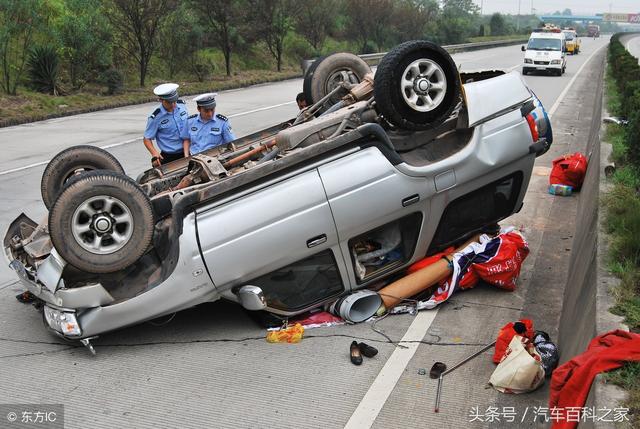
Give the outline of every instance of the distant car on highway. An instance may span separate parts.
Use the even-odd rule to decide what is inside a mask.
[[[88,347],[91,337],[217,299],[236,301],[251,310],[264,310],[283,317],[298,314],[395,275],[417,260],[461,241],[520,210],[536,157],[544,153],[552,142],[551,126],[543,107],[518,74],[493,70],[460,74],[447,51],[425,40],[400,44],[382,59],[374,78],[365,62],[355,55],[341,53],[319,59],[307,70],[303,87],[311,105],[294,118],[222,146],[141,173],[136,180],[129,178],[113,155],[92,146],[71,147],[54,157],[43,173],[41,192],[50,214],[40,225],[22,213],[10,226],[4,240],[5,254],[26,289],[38,298],[47,328],[64,338],[81,340]]]
[[[562,32],[565,36],[567,52],[568,54],[575,55],[579,54],[580,50],[580,40],[574,28],[563,29]]]
[[[522,46],[522,51],[525,52],[522,72],[525,76],[529,73],[544,71],[552,73],[560,76],[566,71],[566,54],[567,50],[565,34],[559,29],[551,31],[537,31],[532,33],[526,46]]]

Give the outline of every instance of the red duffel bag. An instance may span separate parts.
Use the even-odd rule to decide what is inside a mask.
[[[587,158],[582,154],[577,152],[573,154],[567,154],[553,160],[553,164],[549,180],[549,185],[557,184],[572,186],[574,190],[579,190],[585,178],[588,162]]]

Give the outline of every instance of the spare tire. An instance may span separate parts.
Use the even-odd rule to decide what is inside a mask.
[[[460,80],[455,63],[449,54],[441,47],[428,41],[417,40],[400,44],[383,57],[377,69],[374,84],[374,94],[377,109],[392,125],[409,130],[422,130],[434,128],[448,118],[460,99]]]
[[[348,53],[337,53],[327,56],[318,58],[309,68],[304,76],[303,89],[309,105],[316,103],[338,86],[344,81],[355,84],[360,83],[366,74],[372,72],[369,66],[366,62],[356,55]],[[337,94],[331,98],[327,104],[332,105],[338,102],[346,93],[341,94]]]
[[[105,150],[94,146],[84,145],[79,145],[68,148],[57,154],[48,164],[44,171],[41,181],[41,193],[43,201],[48,210],[50,209],[56,199],[63,189],[68,180],[73,177],[89,171],[98,170],[109,170],[124,174],[124,169],[115,157]]]
[[[64,260],[82,271],[93,273],[107,273],[119,271],[133,264],[146,253],[152,240],[154,228],[154,218],[152,206],[148,197],[132,179],[119,173],[105,170],[97,170],[84,174],[65,187],[50,209],[49,220],[49,232],[53,245]]]

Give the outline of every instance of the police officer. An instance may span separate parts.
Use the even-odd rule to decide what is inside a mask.
[[[215,114],[216,101],[215,98],[217,94],[213,93],[206,93],[193,98],[196,103],[199,114],[192,115],[188,117],[187,123],[182,133],[184,156],[190,156],[211,148],[228,143],[236,139],[229,123],[228,118],[220,114]]]
[[[183,147],[180,135],[186,126],[187,119],[188,115],[186,107],[183,101],[178,99],[177,89],[179,85],[172,83],[158,85],[154,90],[154,94],[158,97],[161,104],[148,118],[143,140],[145,146],[152,156],[151,162],[154,167],[179,159],[183,157]],[[154,147],[152,140],[155,138],[159,151]]]

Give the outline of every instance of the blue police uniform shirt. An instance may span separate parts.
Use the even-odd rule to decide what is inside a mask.
[[[172,112],[168,112],[162,105],[149,116],[144,135],[148,139],[155,139],[158,146],[161,151],[167,153],[182,153],[183,149],[182,140],[180,136],[186,126],[188,115],[186,108],[183,103],[178,102]]]
[[[190,154],[193,155],[208,149],[221,145],[226,144],[236,139],[227,119],[225,116],[217,114],[209,121],[203,123],[200,114],[189,116],[185,130],[184,128],[181,138],[190,140]]]

